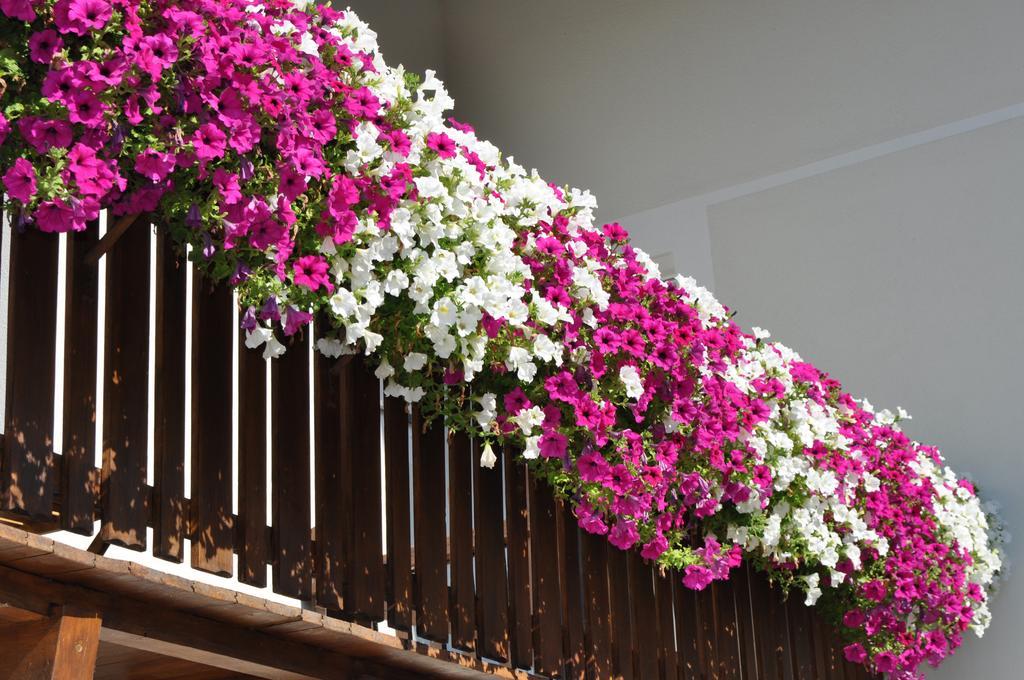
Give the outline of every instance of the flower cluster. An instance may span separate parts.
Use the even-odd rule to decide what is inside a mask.
[[[681,570],[686,587],[701,589],[747,559],[813,604],[821,597],[849,637],[846,657],[899,678],[915,677],[922,662],[938,663],[960,644],[963,631],[988,625],[987,603],[1000,570],[999,527],[983,509],[973,487],[945,468],[937,451],[907,439],[894,415],[844,394],[839,384],[760,331],[744,334],[710,293],[685,277],[667,282],[617,223],[596,227],[591,194],[549,184],[476,136],[470,127],[445,116],[453,102],[431,71],[422,82],[382,61],[373,32],[351,12],[281,0],[0,0],[0,173],[17,225],[52,232],[80,231],[106,207],[117,214],[157,213],[197,266],[237,287],[248,344],[274,358],[315,322],[318,350],[329,357],[361,352],[371,357],[387,394],[420,403],[423,412],[483,441],[481,465],[494,466],[493,442],[515,449],[572,504],[581,527],[664,567]]]

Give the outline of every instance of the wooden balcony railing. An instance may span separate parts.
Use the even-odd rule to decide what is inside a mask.
[[[5,430],[0,465],[3,517],[16,518],[37,533],[64,530],[95,537],[94,551],[115,544],[226,577],[235,573],[239,581],[310,603],[326,614],[368,627],[390,626],[410,649],[478,661],[478,668],[518,669],[534,676],[654,678],[861,678],[864,671],[845,662],[832,630],[798,600],[785,602],[763,577],[742,568],[732,580],[696,593],[682,587],[678,574],[661,574],[639,559],[579,530],[567,507],[513,458],[504,455],[493,470],[481,469],[474,443],[463,437],[447,437],[441,425],[423,429],[417,412],[382,394],[379,382],[360,359],[326,360],[302,341],[270,364],[240,342],[231,292],[194,277],[188,298],[188,266],[178,260],[160,233],[142,220],[129,228],[95,266],[88,255],[97,245],[98,228],[67,236],[63,260],[56,235],[3,230],[11,254],[3,266],[8,274]],[[63,388],[57,393],[58,362],[62,366]]]

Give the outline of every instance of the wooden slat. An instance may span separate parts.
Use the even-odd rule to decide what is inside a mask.
[[[697,638],[701,663],[703,669],[708,678],[716,679],[721,677],[718,651],[716,624],[716,605],[713,588],[709,586],[695,593],[697,633]]]
[[[706,676],[706,668],[701,655],[702,650],[698,638],[697,618],[699,613],[696,594],[691,590],[685,587],[680,574],[676,573],[673,576],[674,583],[673,596],[676,632],[676,643],[679,656],[678,665],[679,669],[678,678],[682,680],[695,680]]]
[[[567,502],[559,501],[560,575],[562,580],[563,610],[563,622],[565,630],[566,650],[566,677],[582,680],[585,676],[585,636],[584,623],[586,607],[583,598],[583,586],[581,574],[581,557],[579,535],[580,531],[570,506]]]
[[[652,568],[643,562],[637,551],[629,551],[629,584],[633,606],[633,618],[636,628],[636,650],[638,677],[642,680],[659,680],[658,658],[658,648],[657,613],[654,596],[652,576]]]
[[[139,220],[106,256],[106,279],[103,450],[101,540],[137,550],[145,550],[148,514],[147,465],[148,434],[147,429],[149,319],[149,275],[151,228],[147,220]]]
[[[476,466],[470,440],[465,434],[449,434],[448,444],[449,458],[449,512],[451,567],[450,614],[452,646],[472,652],[476,647],[476,603],[474,581],[473,509],[473,479]],[[486,562],[488,558],[481,554],[478,557],[478,569],[482,558]],[[486,595],[481,582],[481,599]],[[479,501],[480,488],[478,479],[477,496]],[[495,498],[491,497],[486,502],[493,503]]]
[[[39,520],[50,521],[57,481],[54,477],[53,429],[58,248],[59,242],[55,235],[29,229],[23,234],[12,234],[10,251],[5,433],[0,469],[2,473],[2,508]]]
[[[99,481],[95,473],[96,408],[98,324],[98,268],[84,263],[85,254],[98,242],[98,223],[91,223],[86,231],[68,234],[65,288],[65,327],[63,421],[63,439],[61,463],[61,528],[84,535],[93,534],[94,509]]]
[[[480,466],[481,447],[475,442],[472,460],[475,483],[475,516],[478,600],[478,615],[480,642],[480,654],[489,659],[505,662],[509,660],[509,596],[504,534],[502,471],[506,455],[499,449],[495,451],[498,459],[493,468],[485,469]]]
[[[511,665],[520,668],[531,668],[533,663],[532,631],[531,620],[532,585],[530,579],[528,473],[525,464],[517,460],[516,452],[505,446],[504,470],[505,474],[505,491],[507,503],[508,552],[511,632],[510,637]]]
[[[192,533],[191,550],[191,567],[224,576],[231,576],[234,531],[232,513],[232,394],[233,302],[230,287],[222,285],[213,286],[203,277],[196,277],[193,288],[192,401],[192,451],[190,521]]]
[[[422,419],[418,409],[414,409],[413,424],[414,493],[415,511],[414,519],[415,533],[415,572],[417,596],[416,618],[417,634],[426,639],[447,643],[449,635],[445,516],[446,512],[445,485],[444,424],[436,421],[424,432]]]
[[[401,631],[409,631],[412,624],[412,561],[410,511],[409,417],[404,401],[399,398],[386,397],[384,401],[386,486],[387,498],[387,534],[388,622],[391,627]]]
[[[187,266],[176,254],[166,234],[159,233],[157,243],[156,268],[155,350],[154,441],[154,555],[177,562],[182,562],[185,535],[188,530],[184,494],[186,334],[186,290]]]
[[[816,680],[817,676],[814,660],[813,647],[813,636],[808,609],[803,603],[800,590],[794,590],[786,601],[786,611],[789,624],[789,631],[790,651],[793,661],[793,677],[800,680]]]
[[[731,573],[731,580],[733,584],[737,624],[737,631],[741,669],[743,678],[759,678],[761,671],[758,665],[757,650],[757,631],[754,626],[753,613],[753,607],[749,574],[749,564],[743,563]]]
[[[820,636],[824,652],[825,668],[825,677],[831,680],[845,680],[846,670],[844,666],[845,662],[837,637],[836,633],[830,625],[823,621],[820,615],[816,617],[819,622],[819,627],[817,632]]]
[[[267,566],[270,550],[266,528],[267,522],[266,500],[267,488],[267,416],[266,401],[267,363],[260,351],[246,348],[244,334],[239,339],[238,411],[239,415],[238,450],[239,469],[238,474],[238,530],[237,534],[238,577],[241,582],[264,588],[267,578]]]
[[[781,596],[771,588],[766,577],[752,572],[750,580],[752,600],[752,616],[756,633],[757,663],[759,675],[767,680],[792,680],[792,674],[785,675],[782,660],[782,652],[786,647],[787,626],[784,611],[781,607]]]
[[[558,563],[556,558],[558,547],[556,503],[551,491],[543,481],[531,477],[530,494],[530,551],[533,569],[534,624],[533,637],[536,671],[546,675],[562,674],[562,658],[561,593]]]
[[[586,533],[582,533],[582,545],[585,600],[587,608],[586,617],[588,622],[586,642],[586,657],[588,676],[594,678],[608,678],[613,674],[608,571],[608,553],[609,545],[604,537]]]
[[[351,532],[350,525],[354,520],[351,514],[351,438],[346,430],[343,447],[343,428],[352,427],[346,415],[343,423],[343,403],[350,411],[352,380],[347,376],[351,371],[351,358],[334,359],[314,352],[315,453],[315,514],[316,540],[315,549],[316,599],[319,604],[331,611],[343,609],[344,576],[346,560],[349,556],[348,541]]]
[[[272,559],[273,589],[278,593],[304,600],[311,600],[311,554],[310,499],[309,352],[306,340],[300,337],[296,339],[282,356],[272,361],[272,505],[274,541]]]
[[[678,677],[679,666],[675,640],[673,606],[673,586],[670,576],[661,573],[655,568],[655,600],[658,611],[659,653],[662,670],[662,677],[674,679]]]
[[[350,362],[350,372],[343,372],[350,381],[350,387],[342,389],[342,394],[350,394],[350,408],[342,411],[350,416],[347,422],[343,422],[342,437],[352,442],[347,450],[352,459],[349,465],[352,506],[350,526],[352,533],[351,556],[346,573],[345,610],[354,616],[375,621],[383,620],[386,616],[381,497],[381,467],[380,382],[360,356]]]
[[[739,647],[734,592],[735,590],[733,580],[721,580],[712,582],[711,587],[715,603],[716,652],[719,672],[719,677],[725,680],[739,680],[742,675],[739,656]]]
[[[612,631],[612,657],[615,676],[630,680],[636,677],[633,654],[635,636],[633,631],[631,595],[629,585],[628,554],[609,545],[608,552],[610,596],[610,616]]]
[[[810,626],[813,638],[813,647],[815,668],[816,676],[822,680],[828,680],[831,676],[828,667],[828,649],[829,643],[826,637],[822,621],[818,612],[813,609],[809,609],[808,613],[810,618]]]

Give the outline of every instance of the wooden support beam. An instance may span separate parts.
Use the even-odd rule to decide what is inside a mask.
[[[139,218],[139,214],[123,215],[107,232],[104,236],[93,248],[89,250],[84,259],[85,263],[92,266],[96,266],[103,255],[107,254],[124,234]]]
[[[101,620],[98,616],[89,614],[60,613],[54,616],[33,621],[6,624],[0,627],[0,678],[24,680],[92,680],[99,646]]]

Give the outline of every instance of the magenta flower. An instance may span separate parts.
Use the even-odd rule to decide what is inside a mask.
[[[608,535],[608,539],[613,545],[621,550],[626,550],[635,545],[639,537],[635,522],[631,520],[620,519],[611,530]]]
[[[74,123],[80,123],[87,126],[97,126],[102,120],[106,107],[93,92],[86,90],[81,90],[74,93],[67,104],[69,111],[69,120]]]
[[[844,647],[844,655],[847,660],[853,663],[863,663],[867,658],[867,653],[862,644],[858,643],[854,643]]]
[[[403,157],[407,157],[411,149],[411,140],[407,134],[401,130],[396,129],[386,136],[386,139],[389,143],[393,152]]]
[[[46,29],[35,33],[30,37],[29,42],[30,57],[34,62],[45,64],[50,62],[54,54],[61,49],[63,45],[63,40],[54,29]]]
[[[567,450],[567,438],[562,434],[554,430],[551,430],[544,433],[540,439],[538,445],[541,455],[548,458],[564,458]]]
[[[380,103],[378,98],[373,94],[369,88],[363,87],[351,92],[345,102],[345,108],[353,118],[372,119],[376,117],[380,108]]]
[[[453,158],[456,153],[456,146],[454,141],[444,133],[429,133],[427,137],[427,146],[436,152],[440,158],[445,159]]]
[[[312,321],[312,313],[299,310],[294,307],[289,306],[287,310],[285,322],[285,335],[290,336],[295,334],[303,327]]]
[[[28,203],[35,194],[37,189],[35,169],[31,163],[23,158],[18,158],[3,176],[3,181],[7,194],[24,204]]]
[[[105,0],[71,0],[68,12],[68,17],[86,29],[98,30],[104,27],[111,17],[112,11],[111,5]]]
[[[39,229],[44,232],[59,233],[84,230],[84,222],[77,221],[74,212],[68,205],[61,201],[45,201],[37,207],[34,214],[36,223]]]
[[[0,11],[10,18],[28,22],[32,21],[36,18],[36,14],[32,4],[29,0],[0,0]]]
[[[223,156],[225,152],[227,138],[224,132],[216,125],[212,123],[207,123],[198,127],[191,140],[197,157],[202,161],[214,160]]]
[[[305,287],[315,292],[320,286],[332,287],[328,275],[329,265],[323,257],[315,255],[308,255],[300,258],[293,264],[294,280],[295,284]]]
[[[235,204],[241,201],[243,196],[242,194],[238,175],[234,173],[230,173],[221,168],[217,168],[214,172],[213,177],[213,183],[220,193],[225,203],[231,205]]]
[[[165,34],[145,36],[140,42],[139,50],[136,56],[136,61],[142,70],[149,74],[155,82],[159,79],[164,69],[168,67],[178,59],[178,50],[172,39]]]
[[[700,565],[689,565],[685,568],[683,582],[684,586],[692,590],[700,591],[705,589],[711,583],[713,579],[711,572],[708,568]]]
[[[891,672],[895,670],[897,661],[896,657],[892,652],[884,651],[875,655],[874,660],[875,664],[875,668],[878,672],[887,673]]]
[[[0,144],[2,144],[7,138],[11,130],[10,122],[0,113]]]
[[[655,560],[668,549],[668,542],[664,535],[658,533],[649,542],[645,544],[641,552],[643,558],[651,561]]]
[[[173,154],[166,152],[161,152],[150,148],[136,156],[135,167],[135,171],[153,182],[159,182],[165,179],[170,172],[174,169],[175,161]]]

